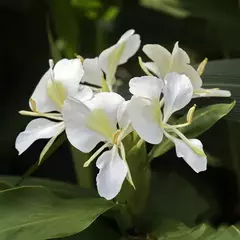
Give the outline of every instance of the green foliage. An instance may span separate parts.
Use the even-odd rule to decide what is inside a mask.
[[[0,238],[3,240],[12,239],[21,240],[34,239],[38,240],[68,236],[82,231],[86,228],[100,215],[114,206],[111,202],[105,200],[100,198],[83,198],[65,199],[58,197],[45,187],[22,187],[5,190],[0,192],[0,211],[1,215],[0,224]]]
[[[181,132],[185,134],[187,138],[193,138],[198,136],[209,129],[210,128],[220,119],[230,112],[233,107],[234,107],[235,103],[235,102],[230,103],[232,104],[218,104],[212,105],[196,110],[191,124],[188,126],[181,129]],[[155,145],[152,149],[149,154],[149,159],[151,160],[156,157],[160,156],[171,149],[174,145],[169,139],[165,138],[164,139],[159,145]],[[177,121],[176,124],[178,124],[186,122],[186,116],[184,116]]]
[[[240,233],[239,229],[235,226],[223,226],[218,229],[214,229],[214,228],[206,224],[202,224],[198,226],[191,228],[187,227],[186,225],[181,222],[178,222],[170,220],[166,221],[158,227],[154,233],[154,236],[155,234],[157,240],[236,240],[240,238]]]

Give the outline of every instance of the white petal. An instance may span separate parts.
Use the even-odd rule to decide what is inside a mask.
[[[67,98],[64,104],[62,113],[66,129],[66,133],[69,141],[72,145],[78,149],[83,152],[89,152],[101,141],[105,141],[105,138],[99,134],[97,132],[93,131],[87,127],[87,120],[91,113],[91,111],[86,105],[79,101]]]
[[[84,82],[95,85],[100,87],[102,86],[102,82],[103,74],[100,67],[98,57],[95,58],[87,59],[84,60],[83,64],[84,74],[82,80],[82,82]]]
[[[151,99],[155,99],[154,98],[159,100],[161,92],[162,92],[163,84],[162,80],[156,77],[150,76],[144,76],[142,77],[136,77],[131,79],[129,83],[130,88],[129,90],[134,96],[138,97],[142,97]]]
[[[125,101],[123,97],[116,93],[112,92],[103,92],[95,95],[94,98],[87,102],[86,101],[86,105],[92,110],[101,109],[106,113],[108,118],[109,118],[111,125],[111,127],[115,129],[116,128],[117,120],[117,112],[120,105]]]
[[[159,122],[161,117],[160,114],[160,107],[159,105],[155,105],[152,101],[146,99],[140,98],[132,98],[129,103],[128,106],[128,113],[133,127],[140,137],[146,141],[152,144],[157,144],[161,142],[163,137],[163,133]]]
[[[181,109],[187,105],[191,100],[193,93],[193,88],[191,82],[187,76],[183,74],[173,73],[168,73],[165,78],[166,84],[163,89],[165,102],[164,103],[164,122],[167,122],[169,118],[172,114],[173,113]]]
[[[202,85],[202,80],[199,74],[198,73],[192,66],[188,65],[184,65],[181,71],[177,71],[180,73],[182,73],[188,76],[189,80],[190,79],[194,89],[196,88],[196,89],[201,87]]]
[[[193,151],[183,140],[178,139],[174,138],[175,147],[176,149],[176,153],[178,157],[182,157],[186,162],[194,171],[198,173],[207,169],[207,161],[206,157],[200,156]],[[189,139],[189,140],[192,144],[194,146],[202,150],[203,150],[203,147],[201,142],[197,139]]]
[[[118,66],[119,65],[126,63],[128,60],[130,58],[137,52],[140,46],[141,40],[140,41],[140,36],[137,34],[135,34],[132,36],[127,40],[126,40],[123,52],[122,53],[119,62]]]
[[[206,89],[201,88],[197,89],[194,89],[194,96],[193,96],[194,98],[201,97],[229,97],[231,96],[231,92],[227,90],[213,89]]]
[[[93,96],[93,92],[91,88],[87,86],[81,85],[79,87],[78,93],[73,97],[79,100],[80,101],[84,102],[91,99]]]
[[[72,97],[77,93],[79,85],[84,73],[82,64],[80,60],[81,59],[70,59],[72,60],[67,59],[63,59],[59,61],[58,61],[54,67],[53,72],[54,70],[54,80],[62,82],[67,92],[67,95]]]
[[[42,112],[49,112],[58,110],[58,109],[54,102],[48,97],[47,90],[47,84],[51,79],[51,74],[49,69],[43,76],[36,87],[31,97],[36,103],[37,111]],[[33,110],[31,106],[31,104],[29,104],[31,109]]]
[[[96,163],[96,164],[100,171],[99,172],[97,176],[97,188],[100,196],[106,198],[104,199],[110,200],[114,198],[120,191],[125,178],[127,174],[128,168],[126,164],[120,157],[115,146],[114,146],[112,150],[106,151],[99,157]]]
[[[130,30],[125,33],[122,36],[116,44],[105,50],[100,54],[99,59],[99,63],[101,67],[102,70],[107,74],[113,75],[116,73],[112,73],[114,68],[116,71],[116,67],[121,64],[126,63],[128,59],[134,55],[138,49],[140,45],[140,37],[138,34],[134,34],[134,30]],[[121,53],[120,55],[118,54]]]
[[[145,62],[143,63],[147,69],[157,76],[160,77],[161,75],[157,66],[154,62]]]
[[[173,64],[181,65],[182,64],[190,64],[190,59],[188,55],[183,49],[179,47],[178,42],[176,42],[174,46],[172,54],[172,58]]]
[[[162,78],[166,77],[165,76],[169,71],[171,60],[171,54],[168,50],[161,46],[156,44],[148,44],[143,47],[143,52],[155,63],[158,68],[158,72],[160,73]]]
[[[57,135],[64,129],[64,123],[62,122],[55,122],[42,118],[37,118],[39,119],[32,120],[27,126],[25,130],[19,134],[16,140],[15,145],[16,149],[18,150],[19,154],[23,153],[32,143],[39,139],[47,139]]]
[[[130,120],[129,115],[127,109],[128,103],[131,101],[126,101],[124,102],[119,106],[117,114],[117,121],[119,125],[119,127],[123,129],[125,127],[130,123]]]

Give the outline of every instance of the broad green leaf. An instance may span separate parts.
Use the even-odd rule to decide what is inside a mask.
[[[42,187],[21,187],[17,188],[14,188],[0,192],[0,213],[1,217],[0,222],[0,240],[6,240],[10,239],[19,240],[26,240],[31,239],[40,240],[73,235],[84,230],[100,215],[114,206],[112,202],[99,198],[85,198],[63,199],[54,195],[49,189]]]
[[[99,0],[70,0],[72,5],[75,7],[77,7],[85,9],[100,8],[101,6],[101,1]]]
[[[195,186],[182,177],[175,173],[160,173],[152,172],[151,188],[150,197],[146,208],[146,212],[142,215],[150,225],[155,226],[160,222],[168,218],[183,222],[188,225],[194,225],[196,220],[201,216],[205,214],[209,211],[209,205],[207,201],[199,194]]]
[[[99,218],[101,219],[98,219],[86,229],[78,234],[76,234],[76,235],[64,238],[64,240],[97,240],[95,239],[102,240],[120,240],[121,237],[119,233],[116,232],[108,221],[103,221],[103,219]]]
[[[82,197],[97,197],[98,195],[96,191],[92,189],[88,189],[82,188],[77,185],[73,184],[69,184],[64,182],[40,178],[30,177],[28,178],[23,180],[21,183],[22,186],[41,186],[45,187],[49,189],[55,194],[61,197],[67,198]],[[7,176],[1,175],[0,177],[0,181],[3,184],[1,189],[5,188],[4,187],[8,188],[7,186],[11,187],[15,186],[18,181],[19,181],[20,177],[12,176]]]
[[[233,107],[234,107],[235,103],[235,101],[230,104],[218,104],[212,105],[199,109],[195,111],[193,119],[192,124],[186,127],[180,129],[182,133],[183,133],[189,138],[193,138],[198,136],[209,129],[210,128],[220,119],[230,112]],[[174,145],[170,140],[165,137],[161,143],[153,147],[149,154],[149,160],[151,160],[156,157],[160,156],[171,149]],[[181,118],[175,123],[177,124],[186,122],[186,116],[185,116]]]
[[[167,220],[158,227],[153,234],[156,238],[158,240],[235,240],[240,239],[240,232],[236,226],[223,226],[217,229],[215,229],[207,224],[202,224],[192,228],[187,227],[186,225],[181,222],[176,222],[171,220]]]

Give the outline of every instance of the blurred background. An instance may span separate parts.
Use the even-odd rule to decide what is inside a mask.
[[[237,100],[236,106],[229,116],[219,122],[210,130],[201,136],[205,149],[212,155],[211,164],[207,172],[198,176],[194,175],[182,161],[176,162],[173,150],[161,157],[161,161],[154,160],[152,168],[180,168],[189,173],[195,182],[200,182],[201,187],[205,184],[212,186],[218,198],[218,202],[221,206],[221,210],[216,221],[233,222],[240,218],[239,196],[240,190],[240,109],[238,100],[240,93],[240,2],[235,0],[73,0],[0,0],[0,25],[1,31],[0,44],[1,48],[0,55],[1,99],[0,104],[1,108],[0,131],[1,136],[0,161],[0,174],[21,175],[33,164],[37,161],[40,153],[47,141],[38,141],[19,157],[14,147],[15,139],[19,132],[24,130],[31,118],[18,115],[19,110],[28,110],[28,100],[41,77],[48,68],[48,59],[52,58],[56,61],[63,57],[73,58],[77,53],[85,58],[98,56],[102,50],[114,44],[125,31],[132,28],[141,36],[142,45],[149,43],[161,44],[171,51],[175,42],[179,41],[180,46],[189,53],[193,64],[197,64],[207,57],[210,61],[203,76],[205,87],[219,87],[232,91],[232,99],[221,99],[217,98],[200,100],[199,106],[212,104],[218,102],[231,102],[233,98]],[[68,144],[63,144],[33,175],[71,182],[76,182],[70,149]],[[116,75],[122,79],[122,85],[118,87],[123,93],[127,92],[126,82],[132,75],[143,75],[137,61],[137,56],[141,56],[146,59],[141,50],[127,64],[120,67]]]

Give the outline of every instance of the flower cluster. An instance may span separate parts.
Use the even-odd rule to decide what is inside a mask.
[[[196,71],[190,64],[190,59],[186,52],[176,43],[171,53],[160,45],[145,45],[142,50],[153,62],[143,62],[139,57],[139,63],[146,75],[132,78],[129,83],[129,90],[132,95],[131,99],[127,101],[117,93],[113,92],[117,67],[127,62],[138,50],[140,46],[140,35],[134,34],[134,30],[128,30],[119,40],[116,44],[102,52],[98,57],[90,59],[84,59],[80,57],[71,60],[65,59],[60,60],[54,65],[51,59],[49,62],[50,68],[40,80],[29,101],[31,111],[20,111],[21,115],[26,115],[39,117],[28,124],[25,130],[19,134],[16,140],[16,148],[21,155],[36,139],[50,139],[40,155],[40,161],[58,136],[65,130],[69,142],[76,148],[85,153],[89,153],[98,147],[84,166],[86,167],[97,158],[96,165],[99,170],[96,181],[99,195],[107,199],[112,199],[120,192],[125,177],[134,188],[134,183],[128,166],[123,139],[134,130],[142,140],[152,144],[160,144],[164,135],[174,143],[177,157],[183,158],[196,173],[206,170],[207,162],[202,143],[197,139],[188,139],[179,129],[192,123],[195,105],[189,109],[186,123],[175,125],[168,124],[170,117],[177,111],[188,105],[192,98],[210,96],[230,96],[230,92],[217,89],[203,89],[200,75],[205,62],[200,66],[200,70]],[[99,148],[98,143],[103,143]]]

